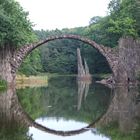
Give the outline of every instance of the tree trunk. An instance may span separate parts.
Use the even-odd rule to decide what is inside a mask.
[[[7,81],[8,85],[15,84],[15,78],[12,73],[11,71],[12,67],[11,65],[11,61],[13,54],[14,51],[9,47],[3,47],[2,49],[1,47],[0,56],[0,78]]]

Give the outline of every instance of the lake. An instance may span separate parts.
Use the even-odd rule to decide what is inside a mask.
[[[1,123],[0,128],[0,140],[58,140],[78,140],[76,139],[85,140],[85,139],[92,140],[140,140],[140,89],[137,87],[129,87],[129,88],[122,86],[111,89],[103,85],[95,83],[94,81],[77,81],[76,76],[57,76],[49,79],[46,85],[40,86],[42,87],[37,86],[27,87],[24,86],[17,89],[13,88],[7,90],[0,93],[0,119]]]

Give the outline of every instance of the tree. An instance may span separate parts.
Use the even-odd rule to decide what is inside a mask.
[[[16,2],[13,0],[1,0],[0,3],[0,47],[6,47],[10,46],[11,47],[16,48],[20,46],[30,42],[33,41],[34,37],[33,31],[32,28],[32,24],[29,20],[28,17],[28,13],[23,11],[22,7]]]
[[[110,13],[110,17],[109,24],[110,22],[110,27],[108,31],[113,33],[120,34],[120,36],[130,36],[137,37],[139,35],[140,29],[139,30],[140,24],[140,5],[139,0],[112,0],[109,5]]]
[[[88,30],[89,31],[88,36],[89,36],[97,42],[106,46],[113,47],[117,46],[118,42],[118,41],[120,38],[125,36],[138,37],[140,36],[140,4],[139,0],[111,0],[108,6],[109,10],[109,15],[105,17],[101,18],[99,18],[95,17],[91,18],[90,24]]]
[[[88,28],[88,37],[89,37],[97,42],[97,43],[102,44],[109,47],[115,47],[117,44],[118,39],[120,38],[120,34],[112,33],[114,32],[110,32],[107,30],[111,27],[110,26],[109,20],[111,19],[110,16],[106,16],[106,17],[99,18],[101,19],[97,21],[96,24],[90,24]],[[94,18],[95,17],[91,18],[94,19]]]
[[[17,48],[28,43],[33,42],[33,41],[35,38],[35,36],[32,29],[32,24],[29,20],[28,17],[28,13],[23,11],[22,7],[16,2],[13,0],[0,0],[0,76],[4,79],[9,82],[12,82],[13,76],[12,78],[11,69],[11,59],[15,52]]]
[[[96,24],[103,18],[99,16],[96,16],[91,18],[89,24],[91,25],[92,24]]]
[[[90,73],[106,73],[110,72],[109,66],[108,66],[106,61],[104,57],[96,50],[90,46],[82,42],[76,40],[68,39],[64,39],[60,40],[56,40],[52,42],[50,42],[44,45],[40,49],[41,53],[41,61],[43,68],[44,72],[56,73],[63,74],[69,74],[73,73],[76,74],[77,72],[77,60],[76,49],[79,48],[80,48],[82,56],[85,58],[86,58],[90,71]],[[40,30],[42,31],[36,31],[36,33],[39,39],[43,39],[48,37],[48,35],[52,35],[65,34],[76,34],[89,37],[91,36],[87,34],[87,28],[85,27],[80,27],[78,28],[68,29],[49,31]]]
[[[35,49],[32,53],[28,55],[26,59],[24,60],[19,70],[19,72],[28,76],[29,75],[36,75],[42,72],[43,72],[42,64],[41,60],[41,56],[40,51],[39,49]]]
[[[121,0],[111,0],[108,6],[108,7],[110,11],[110,13],[117,13],[118,12],[120,8]]]

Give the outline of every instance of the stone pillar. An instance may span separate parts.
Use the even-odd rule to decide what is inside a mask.
[[[119,45],[119,56],[117,72],[116,83],[119,84],[127,85],[130,84],[134,84],[134,86],[137,82],[138,73],[140,72],[140,42],[139,40],[135,40],[132,38],[122,38],[121,40],[120,38]]]
[[[1,48],[0,55],[0,78],[7,81],[8,85],[14,84],[15,81],[11,71],[12,67],[11,65],[12,53],[13,51],[9,48],[11,47],[4,47],[6,48]]]

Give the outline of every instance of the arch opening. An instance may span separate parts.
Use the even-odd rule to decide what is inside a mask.
[[[37,43],[36,43],[29,45],[25,46],[18,50],[15,56],[15,59],[13,59],[17,62],[13,65],[17,65],[13,67],[15,68],[13,70],[12,68],[13,74],[15,71],[15,74],[17,70],[20,66],[24,58],[29,54],[35,49],[49,42],[51,42],[55,40],[68,39],[72,39],[77,40],[89,45],[97,50],[101,55],[105,57],[106,60],[109,65],[109,66],[113,73],[112,65],[111,54],[110,55],[111,49],[112,48],[105,47],[102,45],[100,45],[93,41],[84,37],[82,37],[78,35],[58,35],[60,36],[55,36],[49,37],[46,39]],[[17,60],[19,59],[20,61]]]

